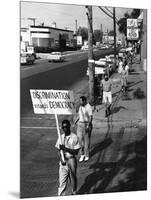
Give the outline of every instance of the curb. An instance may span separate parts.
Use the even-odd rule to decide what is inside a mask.
[[[108,119],[106,118],[102,118],[98,120],[94,119],[93,122],[93,124],[94,128],[98,129],[103,128],[107,128],[110,124],[110,126],[114,126],[118,127],[121,126],[126,128],[130,127],[135,128],[143,127],[147,125],[147,120],[145,119],[140,119],[128,120],[130,119],[122,120],[113,120],[115,119],[108,121]]]

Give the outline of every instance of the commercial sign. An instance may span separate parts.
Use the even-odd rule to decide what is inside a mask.
[[[127,39],[130,40],[138,40],[139,36],[139,32],[138,29],[127,29]]]
[[[139,38],[139,34],[138,23],[137,19],[127,19],[127,39],[130,40],[138,40]]]
[[[62,115],[60,114],[70,115],[75,114],[75,106],[73,93],[72,91],[60,90],[39,90],[31,89],[30,92],[32,100],[34,112],[36,114],[51,114]]]
[[[131,18],[127,19],[127,27],[132,28],[133,28],[136,27],[134,28],[138,27],[138,24],[137,19],[129,19]]]
[[[77,36],[77,45],[78,45],[82,46],[82,36]]]

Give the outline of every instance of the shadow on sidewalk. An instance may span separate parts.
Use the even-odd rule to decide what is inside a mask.
[[[133,71],[135,72],[130,72],[129,75],[140,75],[140,73],[138,72]]]
[[[120,107],[114,107],[112,110],[112,114],[118,113],[121,109],[125,110],[129,110],[128,109],[122,106],[118,106]]]
[[[132,87],[140,83],[145,82],[141,80],[142,81],[132,82],[128,82],[128,88],[131,87]]]
[[[136,99],[144,99],[145,97],[145,95],[144,91],[141,90],[141,88],[137,88],[133,93],[133,97]]]
[[[141,140],[133,142],[129,144],[124,146],[118,153],[116,161],[112,160],[110,161],[112,162],[102,162],[101,159],[92,164],[89,168],[93,170],[93,172],[86,177],[85,180],[84,184],[79,188],[78,194],[92,194],[97,193],[116,192],[131,191],[146,190],[147,188],[147,146],[147,138],[145,135]],[[146,132],[146,128],[144,131]]]
[[[90,157],[94,156],[95,154],[105,149],[113,142],[111,138],[109,138],[105,139],[104,141],[102,141],[99,143],[95,145],[94,146],[90,153]]]

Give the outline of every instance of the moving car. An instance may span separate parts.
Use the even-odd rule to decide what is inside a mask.
[[[49,54],[47,58],[48,60],[48,62],[63,62],[64,60],[64,55],[63,57],[62,52],[53,52]]]
[[[88,50],[88,46],[84,45],[81,47],[81,50]]]

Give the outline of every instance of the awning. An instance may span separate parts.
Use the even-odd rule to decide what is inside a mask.
[[[141,13],[138,18],[137,17],[138,22],[142,22],[143,18],[143,12],[141,12]]]

